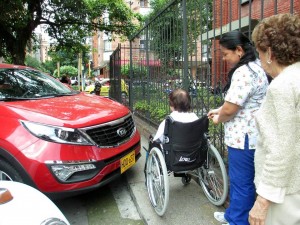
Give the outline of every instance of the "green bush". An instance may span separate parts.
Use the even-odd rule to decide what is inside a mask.
[[[149,110],[149,106],[146,101],[147,100],[140,100],[142,101],[137,101],[134,106],[134,110],[139,110],[137,111],[145,112]]]
[[[143,114],[144,115],[150,115],[150,119],[155,123],[160,123],[169,113],[165,107],[157,101],[151,101],[149,105],[146,100],[140,100],[142,101],[137,101],[134,105],[134,110],[139,112]]]
[[[72,89],[77,90],[81,89],[79,88],[78,85],[72,85]]]
[[[60,77],[65,74],[67,74],[71,77],[74,77],[78,75],[78,69],[72,66],[61,66],[60,69]],[[53,76],[58,78],[58,75],[57,68],[54,72]]]

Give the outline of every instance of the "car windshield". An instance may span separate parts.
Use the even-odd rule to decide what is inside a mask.
[[[32,99],[36,99],[43,98],[60,96],[77,94],[78,92],[73,90],[69,88],[59,81],[51,76],[35,70],[31,69],[0,69],[0,100],[11,100]]]

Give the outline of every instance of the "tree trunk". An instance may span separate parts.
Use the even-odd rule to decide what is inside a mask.
[[[12,58],[13,64],[18,65],[25,65],[25,56],[26,52],[25,54],[24,50],[20,49],[14,49],[16,50],[12,52]]]

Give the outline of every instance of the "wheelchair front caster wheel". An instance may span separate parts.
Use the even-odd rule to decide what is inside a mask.
[[[191,180],[191,176],[190,175],[186,175],[182,177],[182,182],[184,185],[189,184]]]

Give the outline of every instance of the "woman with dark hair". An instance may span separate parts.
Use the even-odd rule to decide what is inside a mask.
[[[268,85],[267,77],[256,56],[254,48],[251,42],[245,35],[238,31],[234,31],[223,34],[220,40],[221,51],[223,55],[223,59],[232,67],[228,74],[229,80],[225,90],[225,102],[220,108],[209,111],[208,116],[215,124],[224,123],[225,135],[225,143],[228,149],[228,158],[230,186],[230,204],[225,212],[215,212],[214,217],[220,222],[224,224],[237,225],[249,225],[248,218],[249,212],[253,205],[255,200],[254,169],[254,152],[256,144],[257,130],[255,125],[254,116],[256,112],[259,108],[266,93]]]
[[[221,49],[223,54],[223,59],[231,66],[233,66],[229,72],[228,75],[228,81],[223,90],[226,93],[230,87],[231,83],[231,79],[233,74],[237,68],[243,65],[247,65],[250,62],[255,62],[257,58],[252,44],[248,38],[242,33],[238,31],[232,31],[232,32],[224,34],[220,40]],[[236,55],[239,59],[235,57],[227,56],[228,54],[233,53],[235,52],[236,51],[239,53]],[[229,50],[224,53],[223,49],[225,49]]]

